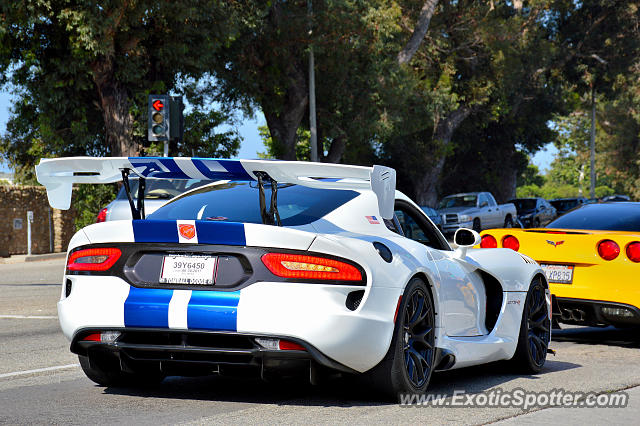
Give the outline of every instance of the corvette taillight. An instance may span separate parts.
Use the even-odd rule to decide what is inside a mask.
[[[491,235],[487,234],[482,236],[480,247],[483,248],[497,248],[497,240]]]
[[[98,214],[96,219],[96,223],[98,223],[105,222],[106,220],[107,209],[106,207],[102,209],[101,209]]]
[[[520,247],[519,242],[519,241],[516,237],[511,235],[506,235],[502,240],[502,247],[511,249],[515,251],[518,251]]]
[[[617,258],[620,253],[620,249],[619,245],[615,242],[611,240],[604,240],[599,242],[597,246],[598,254],[605,260],[609,261]]]
[[[363,281],[362,273],[354,265],[333,259],[321,257],[286,253],[267,253],[261,258],[266,267],[275,275],[286,278],[337,281]]]
[[[111,268],[120,257],[122,252],[116,248],[92,248],[90,249],[84,249],[73,252],[69,255],[67,266],[67,270],[72,271],[105,271]]]
[[[626,248],[626,254],[629,259],[634,262],[640,262],[640,242],[633,242],[629,244],[628,244]]]

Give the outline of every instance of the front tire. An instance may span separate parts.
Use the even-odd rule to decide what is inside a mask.
[[[413,278],[406,287],[399,308],[391,344],[386,356],[378,365],[364,375],[377,391],[390,397],[397,398],[399,393],[424,393],[427,389],[434,366],[435,346],[435,316],[431,294],[424,282],[417,278]]]
[[[512,362],[519,372],[530,374],[536,374],[542,371],[545,362],[550,339],[551,322],[549,318],[549,313],[546,298],[545,287],[540,277],[536,277],[532,282],[526,297],[524,309],[521,324],[517,348],[514,356]]]

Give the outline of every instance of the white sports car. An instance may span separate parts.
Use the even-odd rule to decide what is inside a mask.
[[[304,372],[315,382],[327,370],[361,375],[384,393],[424,392],[432,372],[509,359],[526,373],[541,372],[550,342],[550,297],[544,272],[535,261],[510,249],[467,250],[481,241],[477,232],[461,228],[455,235],[455,251],[421,209],[406,196],[395,190],[395,170],[380,166],[366,167],[300,162],[187,158],[76,158],[42,159],[36,170],[39,182],[45,185],[53,208],[69,209],[73,183],[104,183],[122,180],[127,189],[129,174],[140,177],[136,204],[129,195],[133,219],[93,224],[77,232],[69,244],[65,275],[58,308],[61,327],[88,378],[102,385],[132,385],[162,380],[165,376],[222,373],[251,368],[266,378]],[[209,184],[179,195],[145,218],[143,192],[145,179],[211,179]]]

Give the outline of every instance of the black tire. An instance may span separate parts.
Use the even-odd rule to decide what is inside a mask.
[[[482,228],[481,227],[481,223],[479,218],[475,218],[473,221],[472,229],[477,232],[481,232]]]
[[[551,322],[549,318],[549,313],[546,301],[545,286],[539,276],[532,281],[526,297],[516,352],[512,360],[514,367],[520,372],[528,374],[536,374],[542,371],[546,359],[550,338]]]
[[[540,224],[540,219],[536,218],[534,221],[533,226],[535,228],[540,228],[541,222]]]
[[[384,359],[375,367],[364,374],[364,378],[378,392],[388,397],[397,399],[399,393],[424,393],[427,389],[434,366],[435,348],[435,319],[432,296],[429,290],[423,281],[414,277],[407,285],[400,304],[390,347]]]
[[[509,215],[505,218],[504,227],[505,228],[513,228],[513,221],[511,216]]]
[[[160,372],[128,373],[122,371],[117,360],[105,360],[107,359],[93,360],[86,356],[78,355],[79,363],[86,376],[91,380],[99,385],[107,387],[143,387],[159,383],[164,379],[165,375]]]

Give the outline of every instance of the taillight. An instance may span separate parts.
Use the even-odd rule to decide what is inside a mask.
[[[73,252],[70,255],[67,264],[67,269],[71,271],[105,271],[112,267],[114,263],[118,260],[121,255],[121,251],[116,248],[93,248],[89,249],[84,249]]]
[[[640,262],[640,242],[633,242],[629,244],[628,244],[626,248],[626,254],[629,259],[634,262]]]
[[[497,240],[491,235],[487,234],[482,236],[480,246],[482,248],[497,248]]]
[[[269,270],[274,274],[280,277],[289,278],[319,280],[344,281],[363,281],[362,273],[354,266],[350,264],[336,260],[322,257],[284,253],[268,253],[262,256],[262,261]]]
[[[107,209],[106,207],[102,209],[101,209],[98,214],[96,219],[96,223],[98,223],[105,222],[106,220]]]
[[[609,261],[615,259],[620,253],[620,248],[618,244],[611,240],[604,240],[599,243],[597,247],[598,253],[602,259]]]
[[[502,247],[511,249],[515,251],[518,251],[520,247],[519,242],[519,241],[516,237],[511,235],[508,235],[502,238]]]

